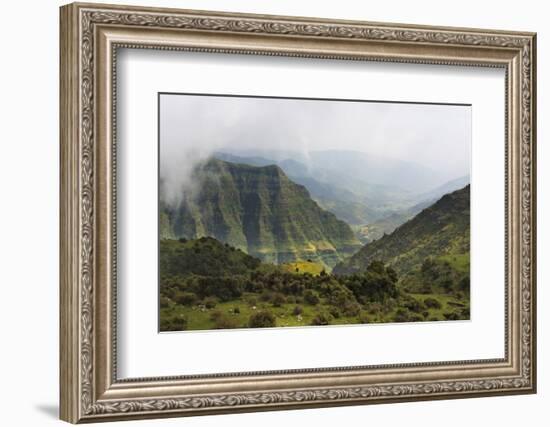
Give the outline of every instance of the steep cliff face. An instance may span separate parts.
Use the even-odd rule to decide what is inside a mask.
[[[306,188],[291,181],[277,165],[258,167],[212,159],[195,169],[192,190],[183,192],[181,204],[174,208],[161,203],[160,224],[161,238],[185,238],[192,239],[204,236],[211,236],[261,259],[275,264],[309,259],[331,267],[361,247],[347,223],[337,219],[335,215],[322,209],[310,196]]]
[[[461,189],[444,196],[410,220],[397,228],[393,233],[385,235],[378,240],[368,244],[350,258],[340,263],[335,267],[334,272],[340,274],[347,274],[359,271],[364,271],[373,260],[380,260],[396,269],[398,273],[403,274],[418,268],[428,258],[458,260],[463,264],[467,262],[469,270],[470,226],[470,186],[468,185]]]

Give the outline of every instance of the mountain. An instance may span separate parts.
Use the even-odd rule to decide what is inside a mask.
[[[181,238],[194,239],[205,236],[210,236],[229,244],[263,261],[277,264],[302,260],[310,260],[331,267],[360,248],[360,244],[350,227],[331,213],[324,210],[313,200],[305,187],[294,182],[277,165],[257,166],[229,162],[213,158],[195,168],[192,179],[194,186],[183,193],[181,203],[175,208],[161,202],[160,226],[161,238]]]
[[[361,152],[332,150],[303,153],[272,150],[267,151],[257,149],[214,153],[214,157],[227,161],[257,166],[278,165],[291,180],[306,187],[315,201],[324,209],[335,214],[338,218],[348,223],[354,229],[359,240],[363,243],[368,243],[390,233],[396,228],[436,201],[443,195],[461,188],[470,183],[468,175],[439,184],[434,189],[434,183],[441,183],[441,177],[432,171],[416,164],[389,159],[384,159]],[[428,190],[418,193],[405,190],[396,186],[396,182],[418,180],[420,175]],[[384,181],[381,185],[370,181]],[[388,175],[383,175],[382,170],[387,170]],[[399,178],[396,169],[404,177]]]
[[[398,227],[435,202],[443,195],[465,187],[470,181],[469,176],[464,176],[459,178],[449,181],[427,192],[416,195],[414,199],[422,201],[409,207],[393,211],[388,215],[376,220],[365,225],[358,225],[355,223],[350,223],[361,243],[369,243],[380,238],[384,235],[392,232]]]
[[[376,209],[369,207],[366,203],[362,202],[356,194],[344,188],[334,185],[329,182],[325,182],[318,180],[305,164],[292,159],[272,160],[259,156],[255,156],[245,157],[223,152],[216,152],[213,157],[225,161],[256,166],[278,165],[291,180],[307,188],[312,198],[324,209],[335,214],[339,220],[340,219],[351,225],[356,225],[363,224],[380,218],[383,214]]]
[[[468,185],[462,189],[446,195],[411,219],[396,229],[392,233],[366,245],[353,256],[337,265],[333,271],[338,274],[346,274],[365,270],[372,260],[380,260],[394,268],[400,274],[409,273],[423,264],[425,260],[431,258],[442,259],[446,257],[458,263],[463,263],[467,256],[469,267],[470,221],[470,186]]]
[[[256,149],[238,150],[224,149],[229,153],[243,157],[260,157],[274,160],[278,162],[289,159],[308,165],[308,171],[320,181],[330,182],[339,187],[346,188],[355,192],[365,192],[369,197],[378,198],[387,194],[400,195],[419,193],[430,190],[436,182],[444,182],[445,178],[443,173],[431,169],[425,166],[413,162],[380,156],[360,151],[350,150],[316,150],[305,152],[298,152]]]
[[[470,175],[466,175],[461,177],[448,181],[441,185],[426,192],[420,194],[415,197],[419,200],[430,200],[434,201],[439,198],[445,194],[455,191],[459,189],[463,188],[470,183]]]
[[[364,244],[377,240],[387,234],[392,233],[395,229],[409,220],[424,209],[437,201],[432,199],[418,203],[408,208],[394,211],[387,216],[365,225],[355,226],[353,228],[358,239]]]

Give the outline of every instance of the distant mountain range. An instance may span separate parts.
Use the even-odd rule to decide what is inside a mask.
[[[338,264],[332,271],[337,274],[348,274],[365,270],[372,261],[377,260],[382,261],[392,267],[401,275],[419,270],[423,263],[430,259],[444,261],[452,267],[453,263],[457,265],[456,270],[465,269],[465,263],[469,272],[470,222],[470,186],[468,185],[461,189],[445,195],[432,205],[423,210],[416,216],[395,229],[391,234],[385,235],[378,240],[368,244],[351,257]]]
[[[330,268],[360,248],[360,243],[347,223],[337,218],[334,214],[323,209],[312,199],[307,188],[290,180],[281,167],[272,163],[263,165],[261,160],[256,159],[257,166],[251,165],[253,161],[248,159],[246,164],[238,161],[232,162],[213,158],[196,167],[192,179],[194,183],[193,190],[182,193],[182,202],[177,206],[170,206],[161,202],[160,211],[160,238],[184,238],[193,239],[205,236],[210,236],[239,249],[266,262],[277,264],[299,260],[309,260],[323,264]]]
[[[306,154],[278,151],[241,150],[236,153],[220,152],[214,153],[215,157],[229,162],[259,166],[278,165],[290,179],[306,187],[315,201],[324,209],[329,211],[353,227],[359,239],[364,243],[380,238],[384,233],[388,234],[445,194],[463,187],[469,183],[469,175],[445,182],[439,185],[433,183],[442,182],[438,174],[426,169],[420,174],[421,166],[410,163],[384,159],[372,159],[368,154],[346,151],[316,151]],[[410,177],[426,175],[431,176],[429,190],[418,193],[405,190],[399,186]],[[392,168],[410,169],[408,173],[402,172],[398,175],[392,172],[385,176],[380,170],[387,170],[375,160],[383,164],[389,162]],[[384,184],[372,184],[370,175]]]

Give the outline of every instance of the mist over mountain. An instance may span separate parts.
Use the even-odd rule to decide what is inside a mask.
[[[368,167],[360,167],[367,156],[365,153],[331,151],[303,153],[275,150],[228,150],[232,152],[214,152],[214,157],[231,162],[258,166],[277,165],[295,182],[305,186],[321,207],[331,212],[355,228],[362,241],[367,242],[380,237],[385,233],[389,233],[443,195],[463,187],[469,183],[469,175],[446,181],[421,166],[405,162],[387,166],[404,170],[410,168],[410,172],[401,172],[402,176],[416,175],[423,177],[432,176],[429,183],[429,190],[420,193],[408,191],[391,184],[375,184],[365,181],[372,172],[362,171]],[[394,174],[383,175],[382,167],[378,167],[378,172],[385,181],[392,182]],[[348,166],[355,163],[355,168]]]
[[[195,167],[193,172],[194,190],[185,192],[181,195],[181,203],[175,206],[161,201],[160,233],[162,238],[184,238],[193,239],[208,235],[242,250],[262,260],[276,264],[308,259],[330,267],[359,249],[360,245],[349,225],[339,219],[333,214],[322,209],[311,197],[306,188],[290,180],[279,166],[274,165],[256,166],[239,163],[232,163],[216,159],[211,159]]]

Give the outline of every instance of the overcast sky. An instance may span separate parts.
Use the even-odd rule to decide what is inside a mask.
[[[322,150],[355,150],[378,156],[410,161],[441,172],[450,179],[470,174],[471,107],[464,106],[307,100],[230,97],[166,94],[160,96],[160,174],[166,184],[177,184],[188,177],[194,164],[216,151],[223,151],[225,146],[234,150],[259,149],[296,151],[305,154],[309,151]]]

